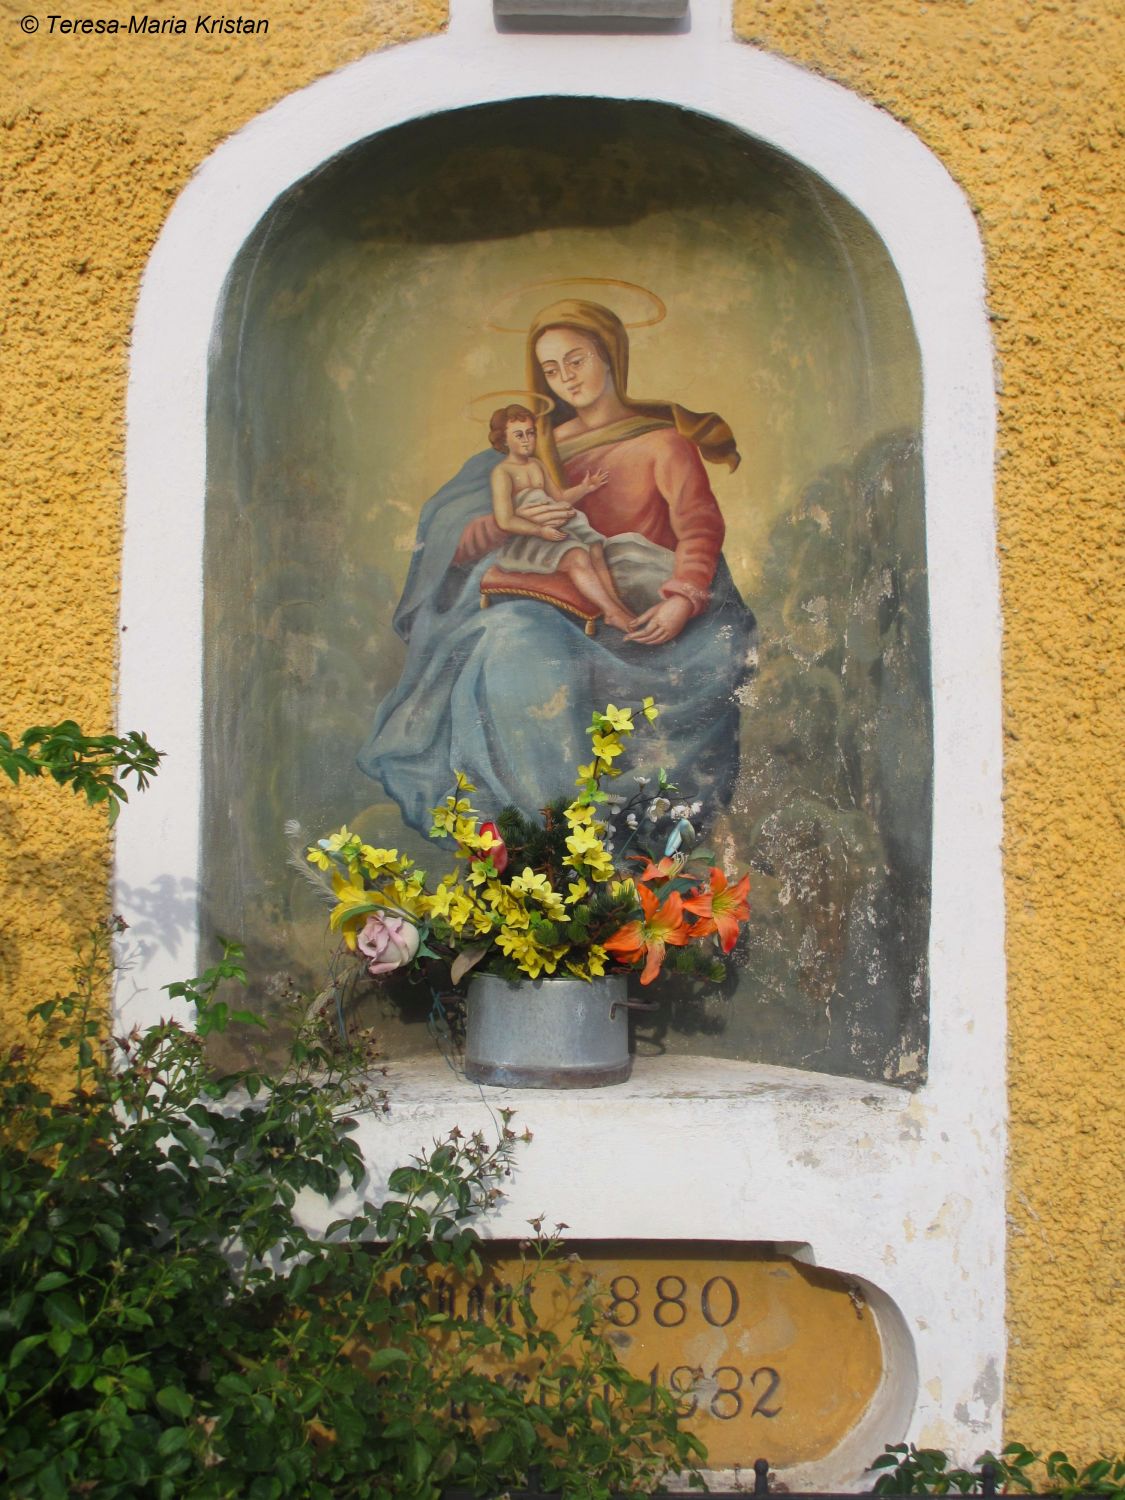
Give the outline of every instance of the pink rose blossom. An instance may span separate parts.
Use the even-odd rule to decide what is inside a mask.
[[[419,948],[419,935],[417,927],[406,918],[389,914],[371,913],[357,936],[357,948],[367,961],[366,968],[373,977],[391,972],[409,963]]]

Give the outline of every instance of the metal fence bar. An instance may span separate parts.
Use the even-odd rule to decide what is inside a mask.
[[[707,1490],[708,1500],[778,1500],[783,1493],[787,1500],[855,1500],[855,1492],[824,1492],[790,1491],[783,1486],[774,1492],[770,1487],[770,1465],[768,1460],[760,1458],[753,1463],[754,1481],[752,1489],[748,1486],[730,1490]],[[510,1487],[503,1492],[507,1500],[557,1500],[558,1491],[543,1491],[540,1470],[533,1468],[528,1472],[526,1488]],[[979,1488],[968,1493],[994,1500],[997,1495],[998,1472],[995,1465],[986,1462],[979,1471]],[[473,1500],[472,1491],[451,1488],[443,1491],[443,1500]],[[1059,1500],[1057,1493],[1023,1494],[1019,1500]],[[914,1500],[913,1495],[896,1491],[887,1493],[887,1500]],[[613,1495],[610,1500],[636,1500],[626,1492]],[[670,1494],[666,1490],[657,1494]]]

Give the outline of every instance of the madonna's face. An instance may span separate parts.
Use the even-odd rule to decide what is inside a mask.
[[[561,327],[546,330],[536,342],[535,353],[550,390],[558,397],[577,410],[590,406],[603,394],[610,380],[610,367],[591,338],[576,329]]]

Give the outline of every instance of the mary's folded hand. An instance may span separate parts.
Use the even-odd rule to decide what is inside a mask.
[[[690,601],[682,597],[673,597],[649,608],[638,617],[632,630],[625,635],[625,639],[648,645],[659,645],[673,639],[680,634],[693,612],[693,607]]]

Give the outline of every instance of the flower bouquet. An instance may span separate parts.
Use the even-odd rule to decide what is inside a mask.
[[[619,777],[625,740],[659,716],[651,698],[634,710],[611,705],[591,717],[591,759],[577,768],[576,795],[558,797],[533,820],[511,806],[483,822],[469,800],[475,788],[459,773],[454,790],[434,812],[430,836],[454,844],[456,867],[435,882],[396,849],[370,846],[346,827],[306,849],[307,860],[318,869],[332,903],[330,924],[373,977],[439,962],[447,965],[455,987],[474,969],[506,979],[560,977],[592,982],[608,974],[638,970],[641,985],[650,985],[665,968],[719,982],[743,922],[748,918],[748,873],[732,881],[697,844],[698,803],[680,802],[664,773],[635,777],[628,797],[605,789]]]

